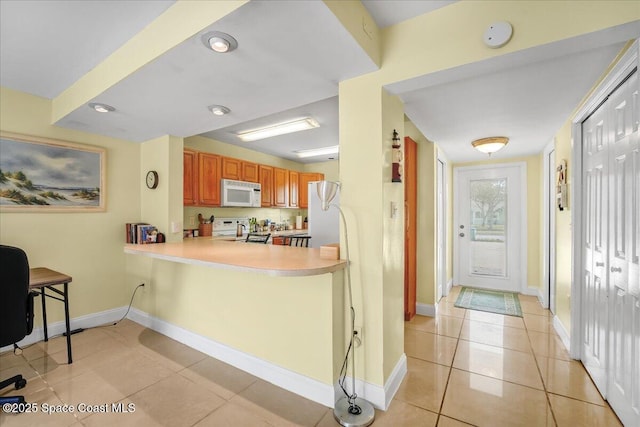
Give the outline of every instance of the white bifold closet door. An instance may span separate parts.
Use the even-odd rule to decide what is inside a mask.
[[[640,188],[640,115],[638,73],[636,70],[622,83],[611,94],[583,124],[584,257],[585,265],[582,313],[583,341],[582,348],[583,362],[597,386],[625,425],[640,426]]]

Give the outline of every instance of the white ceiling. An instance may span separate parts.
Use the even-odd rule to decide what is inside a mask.
[[[294,150],[338,145],[338,81],[376,70],[375,66],[322,1],[250,1],[249,2],[107,90],[91,101],[107,103],[117,108],[114,114],[97,114],[84,105],[63,118],[55,125],[140,142],[162,135],[190,136],[199,134],[293,160],[311,162],[327,158],[296,159]],[[471,139],[498,134],[512,137],[509,146],[494,156],[510,157],[540,152],[619,50],[622,41],[640,36],[638,23],[584,37],[390,85],[387,89],[403,98],[407,115],[429,139],[437,142],[454,162],[486,158],[469,147]],[[47,98],[54,98],[171,6],[174,1],[58,1],[24,1],[2,0],[0,4],[0,85]],[[446,5],[451,1],[370,1],[363,2],[381,28]],[[318,129],[241,144],[235,132],[290,119],[312,115],[322,124]],[[214,29],[232,34],[239,42],[238,50],[222,56],[206,49],[199,36]],[[232,109],[230,115],[213,117],[206,106],[219,103]]]
[[[389,26],[432,11],[456,2],[458,0],[363,0],[362,2],[373,18],[379,28],[385,28]]]

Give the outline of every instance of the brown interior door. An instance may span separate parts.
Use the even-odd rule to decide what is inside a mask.
[[[417,144],[409,137],[405,137],[404,152],[405,203],[405,244],[404,305],[405,320],[409,321],[416,313],[416,235],[417,223],[416,219],[417,215]]]

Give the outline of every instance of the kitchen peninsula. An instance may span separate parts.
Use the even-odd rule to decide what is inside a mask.
[[[143,245],[135,244],[129,244],[125,246],[125,253],[141,255],[163,260],[195,265],[202,265],[210,267],[240,271],[255,272],[273,276],[309,276],[335,272],[346,268],[346,260],[328,260],[320,258],[320,249],[300,248],[278,245],[268,245],[245,243],[241,241],[227,241],[209,237],[196,238],[186,239],[182,242]]]
[[[332,408],[335,399],[334,388],[345,349],[345,333],[344,272],[346,260],[321,260],[318,249],[215,240],[210,237],[187,238],[180,242],[139,245],[129,244],[124,246],[126,270],[131,290],[141,282],[146,285],[138,291],[130,316],[133,320],[211,356],[288,390]],[[175,360],[186,368],[189,361]]]

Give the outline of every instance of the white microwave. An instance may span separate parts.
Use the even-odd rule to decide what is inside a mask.
[[[221,206],[226,207],[261,207],[261,187],[259,183],[223,179],[221,182]]]

